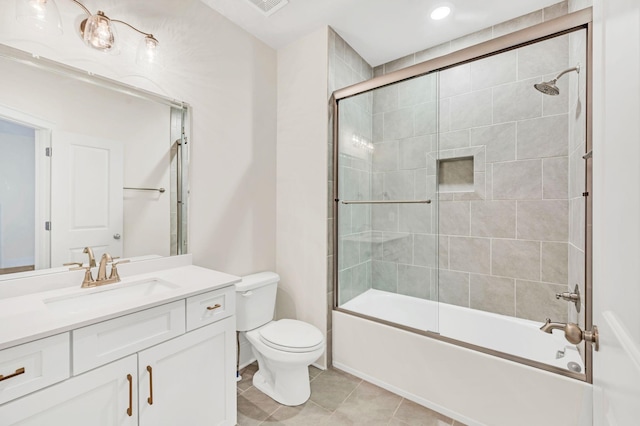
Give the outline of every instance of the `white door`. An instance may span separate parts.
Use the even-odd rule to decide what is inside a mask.
[[[594,293],[593,302],[594,324],[598,325],[600,336],[600,350],[594,353],[594,425],[640,425],[640,2],[636,0],[594,0],[594,77],[593,216],[593,271]]]
[[[97,258],[106,251],[113,256],[122,256],[123,208],[123,146],[121,142],[72,133],[53,131],[51,165],[52,170],[51,211],[51,267],[57,267],[67,262],[78,261],[86,261],[86,256],[82,252],[85,246],[92,247]]]
[[[138,424],[136,371],[137,367],[137,356],[133,355],[34,393],[0,406],[0,424],[5,425],[36,426],[50,425],[79,426],[99,425],[104,426],[134,426]]]
[[[234,323],[232,317],[198,329],[139,353],[139,400],[140,414],[139,421],[141,426],[174,425],[195,425],[228,426],[235,425],[236,417],[236,394],[234,377],[235,363],[235,327],[229,323]]]

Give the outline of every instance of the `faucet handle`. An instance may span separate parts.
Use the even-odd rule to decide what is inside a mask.
[[[111,280],[115,280],[115,282],[119,282],[120,278],[117,270],[117,266],[120,264],[125,263],[129,263],[130,261],[129,259],[125,259],[118,262],[112,262],[111,266],[111,272],[109,278]],[[120,257],[117,257],[113,259],[117,259]]]
[[[82,283],[81,288],[94,287],[95,285],[95,281],[92,275],[91,268],[92,270],[91,266],[81,266],[72,268],[68,269],[71,271],[83,270],[85,271],[85,275]]]
[[[555,297],[558,301],[561,299],[574,304],[578,313],[580,313],[581,307],[581,297],[578,284],[576,284],[573,292],[568,292],[556,293]]]
[[[83,265],[83,263],[81,262],[69,262],[67,263],[63,263],[63,266],[69,266],[82,267]],[[76,270],[79,268],[70,268],[70,270]]]

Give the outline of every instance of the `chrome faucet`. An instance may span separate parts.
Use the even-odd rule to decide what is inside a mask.
[[[592,331],[583,331],[576,323],[562,323],[552,322],[548,317],[545,324],[540,327],[540,330],[551,335],[554,329],[559,329],[564,331],[566,340],[573,344],[578,344],[583,340],[594,343],[596,351],[598,350],[598,333],[597,328],[595,325]]]

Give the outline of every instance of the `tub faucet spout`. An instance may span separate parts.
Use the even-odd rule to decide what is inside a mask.
[[[550,319],[547,319],[544,325],[540,327],[540,330],[546,333],[551,334],[552,334],[552,330],[557,329],[564,330],[564,329],[567,324],[563,323],[559,323],[553,322],[552,323]]]
[[[554,329],[559,329],[564,331],[565,337],[570,343],[575,344],[580,343],[583,339],[583,332],[577,324],[573,323],[560,323],[552,322],[548,317],[545,323],[540,329],[542,331],[546,333],[551,334]]]

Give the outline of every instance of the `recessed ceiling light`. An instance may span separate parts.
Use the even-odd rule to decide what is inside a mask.
[[[440,20],[446,18],[451,12],[451,8],[448,6],[440,6],[433,10],[430,15],[431,19],[436,20]]]

